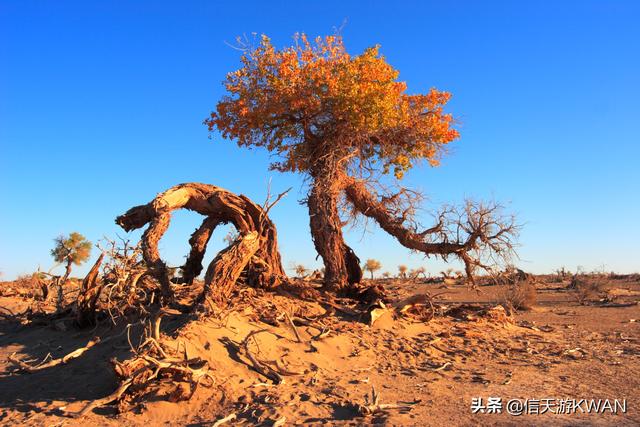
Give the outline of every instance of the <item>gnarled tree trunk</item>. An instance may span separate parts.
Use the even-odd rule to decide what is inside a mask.
[[[307,202],[310,216],[310,229],[316,251],[322,257],[325,268],[324,281],[327,288],[334,291],[344,291],[351,285],[360,282],[362,278],[362,272],[359,259],[350,247],[345,243],[342,231],[342,222],[339,216],[338,205],[338,199],[341,189],[338,182],[329,174],[314,180]]]
[[[276,228],[268,217],[267,211],[243,195],[237,195],[216,186],[197,183],[187,183],[175,186],[164,192],[159,194],[148,204],[134,207],[116,219],[116,223],[127,231],[149,225],[142,238],[143,258],[152,273],[161,284],[163,296],[168,300],[171,296],[171,292],[166,263],[159,256],[158,243],[164,233],[168,228],[172,211],[183,208],[197,212],[207,217],[200,226],[192,235],[190,240],[191,250],[183,269],[183,281],[190,283],[202,270],[202,262],[208,242],[216,226],[222,223],[233,223],[240,236],[230,247],[220,253],[212,262],[205,276],[205,290],[202,297],[219,302],[225,301],[236,281],[243,275],[249,285],[257,287],[269,288],[277,286],[286,278],[278,249]]]

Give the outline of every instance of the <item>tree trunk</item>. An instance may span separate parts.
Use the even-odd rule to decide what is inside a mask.
[[[182,269],[183,271],[183,283],[192,284],[193,280],[200,274],[203,268],[202,262],[204,257],[207,245],[216,227],[221,222],[218,218],[210,216],[204,219],[203,223],[201,225],[192,235],[189,241],[191,248],[190,253]]]
[[[61,279],[61,287],[67,281],[70,275],[72,268],[72,261],[71,259],[67,259],[67,262],[64,276]]]
[[[267,211],[243,195],[237,195],[216,186],[197,183],[187,183],[177,185],[158,195],[148,204],[134,207],[116,219],[116,223],[127,231],[149,225],[142,238],[143,257],[152,273],[160,283],[165,299],[170,300],[170,287],[166,265],[161,258],[158,249],[158,242],[169,226],[172,211],[183,208],[194,211],[206,216],[202,224],[192,235],[189,241],[191,249],[188,259],[183,267],[183,281],[190,283],[202,270],[202,262],[208,242],[216,226],[221,223],[230,223],[234,225],[240,236],[228,249],[219,253],[210,266],[205,277],[205,297],[222,302],[229,294],[232,285],[243,273],[247,284],[257,287],[270,288],[277,286],[286,279],[278,249],[276,228],[269,218]],[[219,296],[213,296],[220,287]]]
[[[362,271],[360,267],[360,261],[353,251],[344,241],[341,222],[338,211],[338,199],[340,190],[335,180],[330,177],[315,177],[307,202],[310,218],[310,227],[315,249],[322,258],[325,268],[324,282],[326,287],[333,291],[344,291],[351,285],[359,282],[362,278]]]
[[[202,302],[209,302],[218,306],[222,306],[226,305],[236,282],[261,245],[256,231],[241,236],[227,248],[220,252],[210,264],[205,275],[205,287],[202,296]]]

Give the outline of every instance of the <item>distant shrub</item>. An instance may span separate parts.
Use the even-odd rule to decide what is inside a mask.
[[[301,264],[298,264],[294,266],[294,268],[296,276],[301,278],[307,275],[308,270],[305,266]]]
[[[574,275],[568,288],[578,303],[582,305],[585,305],[589,303],[603,298],[606,296],[605,281],[602,277],[598,276],[590,277],[586,275],[579,275]]]
[[[529,281],[521,281],[511,284],[503,285],[503,290],[499,297],[499,304],[503,306],[510,314],[516,311],[531,310],[537,303],[537,290],[535,284]]]

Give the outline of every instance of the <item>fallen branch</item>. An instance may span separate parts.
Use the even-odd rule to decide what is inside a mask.
[[[301,343],[303,341],[302,340],[297,329],[297,328],[292,319],[286,311],[284,314],[288,322],[292,328],[296,338],[297,342]]]
[[[251,362],[255,370],[259,373],[278,384],[284,383],[283,377],[274,369],[265,363],[261,362],[258,358],[254,356],[249,347],[249,340],[253,338],[258,334],[262,332],[269,332],[263,329],[264,330],[259,330],[253,331],[247,335],[247,336],[243,341],[242,346],[244,352]]]
[[[15,364],[19,366],[21,370],[30,373],[38,371],[67,363],[72,360],[81,356],[87,351],[98,343],[110,340],[110,338],[101,341],[100,337],[96,337],[91,340],[83,347],[77,349],[60,358],[50,360],[51,361],[33,366],[26,363],[18,359],[15,355],[16,353],[11,354],[8,359]]]
[[[236,419],[236,414],[234,413],[232,413],[227,416],[216,421],[212,426],[213,427],[218,427],[228,422]]]
[[[100,399],[95,400],[86,405],[82,410],[76,413],[70,413],[69,415],[76,418],[79,418],[84,416],[94,409],[111,403],[120,399],[122,396],[132,384],[133,379],[128,379],[121,383],[117,390],[108,396]]]

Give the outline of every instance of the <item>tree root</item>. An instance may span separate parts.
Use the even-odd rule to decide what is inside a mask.
[[[290,376],[303,375],[304,372],[293,371],[280,365],[277,360],[273,361],[264,361],[258,358],[253,352],[250,347],[250,341],[252,340],[257,344],[255,336],[261,333],[271,333],[269,330],[265,329],[251,331],[239,345],[232,342],[229,343],[234,346],[238,352],[242,354],[251,362],[251,366],[255,371],[274,382],[276,384],[280,384],[284,383],[284,376]]]
[[[174,401],[187,400],[191,398],[200,384],[205,380],[210,381],[205,386],[211,386],[216,382],[209,370],[208,363],[200,358],[188,358],[185,351],[184,355],[180,356],[172,349],[153,337],[148,337],[135,351],[136,355],[132,358],[121,362],[113,360],[114,369],[121,382],[117,389],[109,396],[90,402],[80,412],[67,414],[74,417],[81,417],[86,415],[95,408],[117,402],[121,411],[129,407],[130,402],[145,396],[153,389],[164,387],[170,389],[169,399]],[[186,394],[179,383],[187,383],[190,387],[190,391]],[[159,320],[152,322],[153,332],[158,330],[154,327],[159,325]],[[160,319],[163,313],[155,316],[155,319]]]

